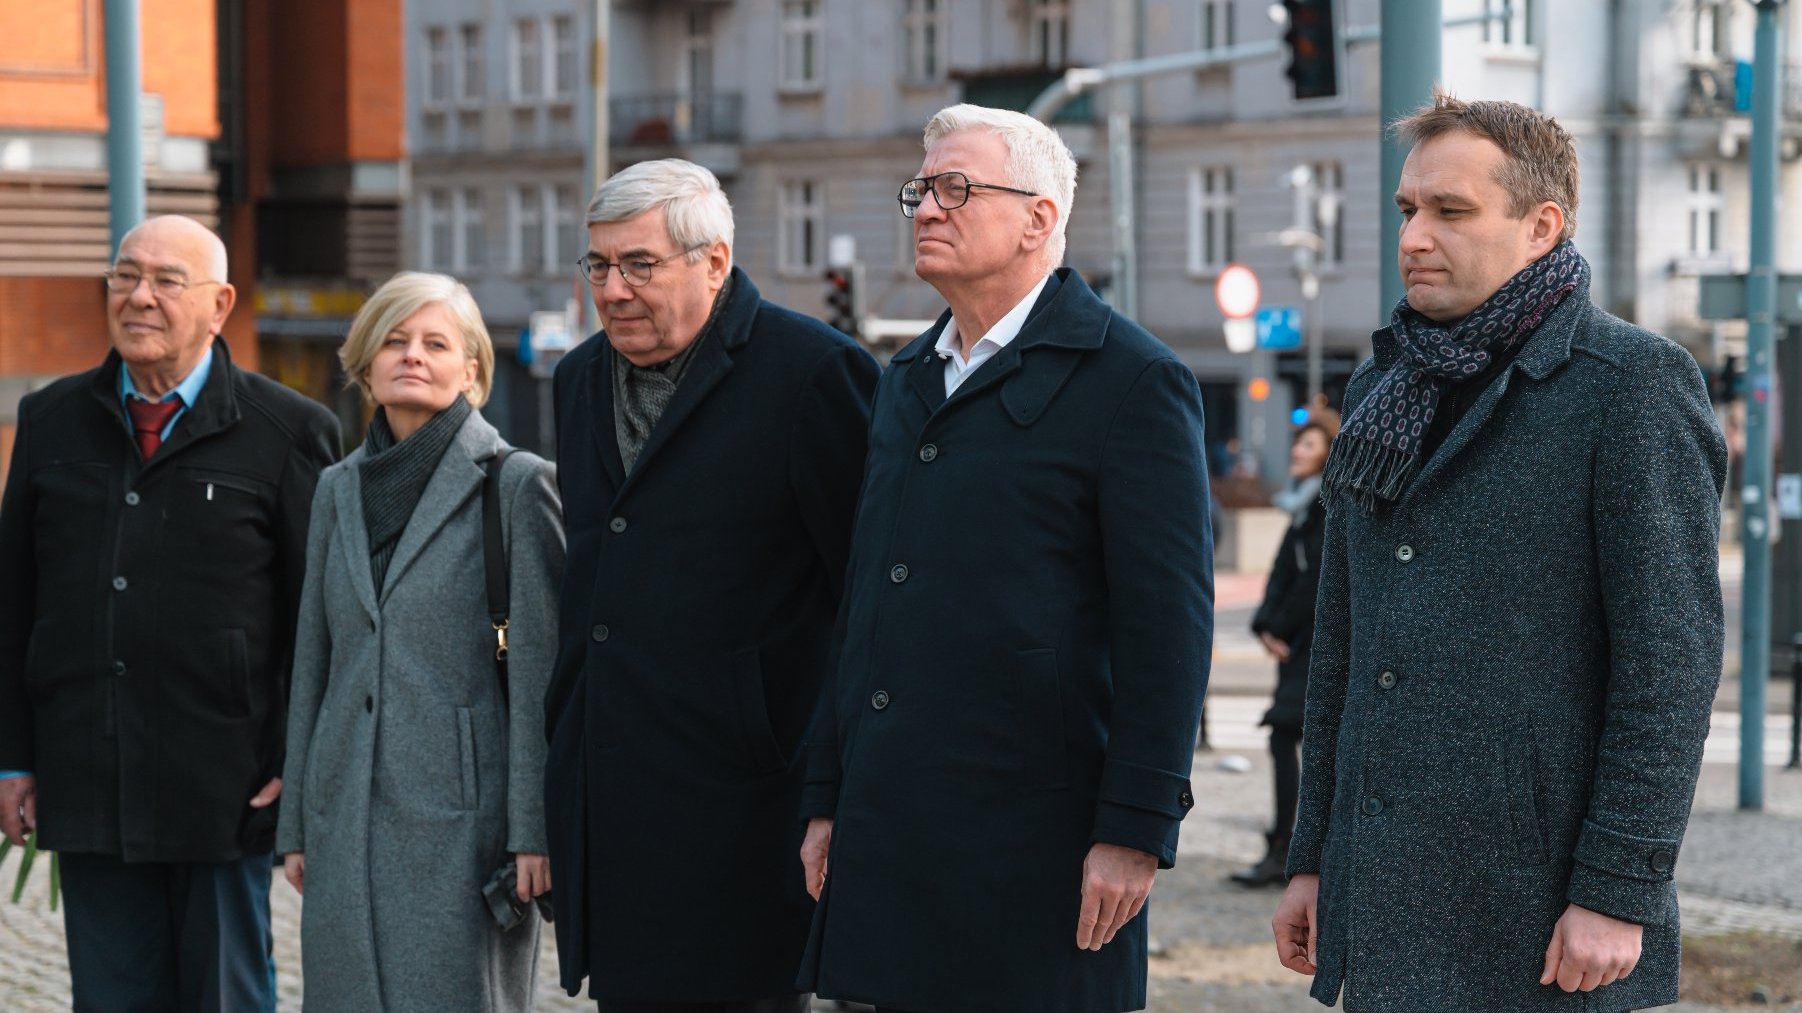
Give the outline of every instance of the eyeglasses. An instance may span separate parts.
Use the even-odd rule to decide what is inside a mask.
[[[161,273],[153,275],[146,275],[139,271],[126,269],[114,269],[103,273],[107,289],[112,293],[129,295],[136,291],[140,283],[149,280],[152,293],[161,300],[178,300],[191,287],[224,283],[217,281],[190,281],[181,275],[172,273]]]
[[[968,201],[972,189],[979,188],[997,190],[1032,197],[1041,196],[1030,191],[1004,186],[970,181],[964,173],[954,171],[911,180],[903,184],[897,197],[904,217],[912,219],[927,193],[931,193],[941,209],[948,211],[962,207]]]
[[[598,287],[605,285],[609,269],[617,268],[623,280],[631,286],[642,287],[650,282],[655,268],[680,256],[685,256],[708,245],[703,242],[679,253],[660,258],[631,257],[617,263],[589,254],[577,259],[576,263],[585,279],[592,285]]]

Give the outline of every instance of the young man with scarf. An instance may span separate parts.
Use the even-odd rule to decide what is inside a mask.
[[[1574,248],[1579,166],[1571,137],[1550,118],[1513,102],[1464,102],[1443,94],[1395,129],[1413,144],[1395,198],[1403,216],[1399,262],[1407,293],[1346,390],[1347,417],[1324,476],[1329,506],[1307,704],[1300,811],[1287,863],[1292,882],[1272,922],[1282,963],[1315,979],[1314,998],[1356,1010],[1633,1010],[1676,1002],[1680,937],[1672,873],[1687,821],[1722,660],[1723,621],[1716,548],[1726,453],[1696,362],[1678,345],[1613,317],[1590,302],[1590,268]]]

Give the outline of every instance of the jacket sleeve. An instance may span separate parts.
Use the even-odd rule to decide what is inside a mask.
[[[1113,697],[1100,790],[1091,839],[1154,854],[1163,868],[1174,864],[1180,822],[1194,804],[1189,775],[1211,658],[1213,580],[1201,395],[1193,373],[1173,359],[1157,359],[1140,373],[1108,426],[1100,469],[1098,516],[1107,594]]]
[[[1265,631],[1288,644],[1293,644],[1313,625],[1320,576],[1319,569],[1324,529],[1319,519],[1320,505],[1309,506],[1311,516],[1295,531],[1292,539],[1286,538],[1281,550],[1289,557],[1283,561],[1284,580],[1278,595],[1267,597],[1259,613]],[[1254,632],[1259,629],[1254,620]]]
[[[1335,792],[1337,743],[1347,694],[1349,671],[1349,575],[1345,551],[1344,497],[1336,497],[1325,510],[1323,542],[1318,565],[1318,586],[1305,707],[1300,790],[1297,815],[1286,868],[1287,875],[1319,872]]]
[[[829,658],[803,748],[804,782],[799,814],[800,819],[831,818],[836,810],[840,770],[834,690],[837,661],[845,624],[844,588],[859,493],[864,475],[870,420],[879,368],[863,349],[851,346],[833,351],[817,367],[795,418],[790,481],[810,535],[828,573],[839,606]]]
[[[31,523],[35,509],[29,455],[28,397],[21,404],[4,492],[0,497],[0,572],[6,575],[0,582],[0,770],[34,771],[35,749],[30,707],[24,687],[26,659],[35,618],[36,570]]]
[[[286,751],[275,850],[282,854],[305,852],[306,842],[304,785],[312,734],[330,675],[332,644],[325,613],[323,580],[328,550],[337,522],[330,483],[320,482],[315,493],[305,551],[304,574],[295,629],[291,683],[287,713]]]
[[[558,597],[565,558],[565,537],[553,465],[531,456],[531,470],[515,483],[506,507],[509,594],[508,639],[509,746],[507,850],[511,853],[544,854],[548,848],[545,826],[543,776],[548,745],[544,735],[546,699],[557,648]]]
[[[1723,608],[1718,572],[1719,499],[1725,479],[1726,451],[1698,368],[1686,351],[1664,343],[1651,363],[1630,365],[1600,431],[1608,436],[1593,464],[1593,525],[1610,649],[1609,674],[1590,808],[1577,841],[1567,900],[1617,918],[1642,924],[1675,921],[1674,865],[1689,814],[1723,659]]]

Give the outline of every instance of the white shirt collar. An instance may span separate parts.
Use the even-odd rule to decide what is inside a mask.
[[[1049,279],[1049,273],[1036,285],[1006,314],[991,327],[972,347],[969,362],[965,362],[958,339],[955,317],[948,321],[935,346],[935,351],[942,357],[962,365],[966,368],[993,355],[1017,337],[1031,310]]]

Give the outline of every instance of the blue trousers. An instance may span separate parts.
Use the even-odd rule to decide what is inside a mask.
[[[63,900],[75,1013],[274,1013],[275,993],[269,899],[272,880],[272,856],[265,853],[223,863],[127,863],[111,855],[60,854]]]

